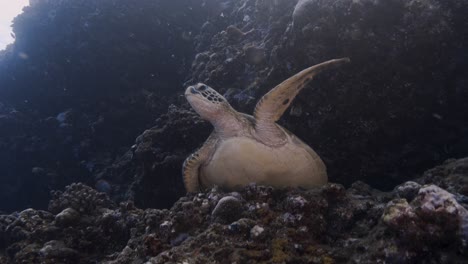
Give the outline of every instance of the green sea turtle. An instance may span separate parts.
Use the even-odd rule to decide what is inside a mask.
[[[204,119],[209,121],[214,126],[214,130],[205,142],[202,147],[188,157],[183,164],[183,175],[185,187],[188,192],[195,192],[203,188],[208,188],[216,185],[228,189],[235,189],[253,182],[276,187],[298,187],[309,188],[326,184],[327,180],[326,166],[314,150],[290,132],[276,123],[291,103],[295,97],[318,72],[329,67],[349,62],[349,58],[342,58],[327,61],[308,68],[300,72],[279,84],[260,99],[255,108],[253,116],[237,112],[231,106],[224,97],[208,86],[201,83],[188,87],[185,92],[186,98],[195,111]]]

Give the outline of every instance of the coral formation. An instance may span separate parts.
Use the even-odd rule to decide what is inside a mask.
[[[400,187],[391,192],[380,192],[359,181],[347,189],[338,184],[328,184],[320,188],[305,190],[292,188],[278,189],[252,184],[236,192],[228,193],[216,188],[206,193],[190,194],[179,199],[171,209],[138,209],[131,202],[121,203],[118,207],[109,202],[104,193],[98,195],[83,184],[72,185],[56,199],[51,202],[54,213],[30,209],[9,215],[0,215],[0,259],[5,263],[105,263],[109,264],[134,263],[345,263],[465,263],[467,256],[467,204],[457,201],[456,196],[435,185],[423,185],[409,203],[404,197]],[[447,172],[454,163],[466,167],[467,159],[449,162],[437,169]],[[439,175],[447,184],[457,185],[448,174]],[[68,201],[62,206],[56,206],[58,199]],[[78,214],[73,208],[88,208]],[[415,186],[415,182],[409,182],[401,186]],[[58,219],[74,219],[59,224]],[[416,181],[428,181],[427,175]],[[66,206],[71,206],[62,211],[58,210]]]
[[[104,193],[97,192],[96,190],[80,183],[75,183],[66,187],[64,192],[58,191],[54,191],[52,195],[53,197],[49,204],[48,210],[53,213],[57,214],[58,213],[62,214],[66,210],[72,210],[78,213],[92,213],[98,208],[104,207],[109,209],[112,205],[112,203]]]

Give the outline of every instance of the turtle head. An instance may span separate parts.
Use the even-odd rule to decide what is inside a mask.
[[[212,88],[202,83],[198,83],[198,84],[188,87],[185,92],[185,96],[192,107],[202,118],[211,121],[215,120],[227,110],[231,108],[229,104],[226,99]]]

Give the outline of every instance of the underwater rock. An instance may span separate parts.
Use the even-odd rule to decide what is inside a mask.
[[[451,193],[462,195],[466,197],[468,196],[468,177],[465,175],[468,174],[468,158],[463,158],[461,159],[450,159],[445,161],[444,164],[438,166],[432,169],[426,171],[423,176],[415,180],[416,181],[421,184],[430,184],[432,183],[443,188]],[[464,203],[468,205],[468,200]]]
[[[112,208],[115,206],[105,193],[100,193],[93,189],[81,183],[75,183],[66,187],[64,192],[58,191],[53,192],[53,200],[50,201],[48,210],[53,213],[59,213],[68,208],[75,210],[81,214],[89,214],[93,213],[101,207]]]
[[[162,252],[165,249],[164,244],[156,235],[152,234],[151,234],[147,236],[146,236],[143,242],[144,244],[145,249],[144,253],[147,255],[152,256],[156,256]]]
[[[40,259],[46,263],[56,263],[60,262],[69,263],[78,263],[78,251],[65,247],[65,243],[61,241],[52,240],[45,243],[43,247],[39,251]]]
[[[56,215],[55,220],[56,225],[59,226],[65,227],[73,224],[77,222],[80,216],[80,214],[75,209],[71,208],[67,208],[63,210],[63,211]]]
[[[6,263],[14,262],[37,263],[43,261],[116,264],[133,263],[183,263],[189,261],[197,263],[331,263],[335,262],[374,263],[463,263],[466,258],[467,210],[456,200],[456,196],[434,185],[401,184],[406,188],[396,188],[391,192],[381,192],[362,182],[357,182],[348,189],[339,184],[330,183],[322,187],[306,190],[294,188],[280,189],[253,184],[230,193],[214,188],[205,193],[188,194],[180,198],[170,209],[139,209],[131,202],[124,202],[117,207],[105,197],[97,198],[97,192],[82,184],[75,184],[66,188],[61,197],[66,201],[63,205],[74,205],[61,209],[87,207],[76,222],[70,225],[56,225],[57,217],[49,212],[30,209],[14,214],[0,216],[0,260],[6,259]],[[460,159],[440,166],[438,170],[445,171],[453,167],[453,163],[462,164]],[[457,178],[451,177],[443,181],[450,187]],[[412,197],[416,187],[420,189],[410,203],[404,197]],[[57,198],[50,202],[54,211],[58,209]],[[462,171],[459,176],[468,177],[468,172]]]
[[[219,200],[217,204],[212,213],[212,217],[217,222],[226,223],[230,223],[237,220],[241,217],[243,209],[242,202],[238,198],[231,196],[226,196]]]
[[[435,185],[422,186],[417,195],[410,204],[404,199],[396,199],[388,203],[382,216],[382,221],[387,225],[395,232],[399,234],[398,239],[405,244],[399,246],[405,247],[410,246],[417,251],[424,251],[425,248],[437,245],[445,245],[455,243],[456,247],[462,247],[466,248],[467,235],[466,228],[468,221],[468,210],[459,205],[452,194]]]
[[[293,15],[292,13],[292,18],[293,26],[298,29],[302,29],[306,24],[307,26],[308,21],[311,20],[310,14],[313,12],[314,8],[316,9],[319,8],[319,1],[315,0],[299,0],[294,8]]]
[[[408,181],[396,187],[394,191],[398,197],[404,198],[405,199],[410,202],[415,198],[419,191],[421,187],[421,185],[417,183],[412,181]]]
[[[185,193],[181,177],[174,177],[174,175],[179,175],[184,161],[188,154],[200,145],[209,133],[211,129],[209,124],[201,119],[196,113],[174,105],[170,105],[166,114],[163,115],[156,121],[157,125],[143,132],[136,140],[135,145],[132,151],[132,158],[118,164],[108,169],[104,174],[111,178],[114,175],[120,175],[123,180],[119,183],[121,191],[125,194],[119,197],[121,200],[132,199],[138,207],[168,208],[180,197]],[[112,192],[118,195],[119,192]],[[194,131],[193,127],[198,127]]]
[[[454,195],[446,191],[435,185],[430,185],[420,189],[416,203],[419,204],[419,208],[418,212],[419,216],[427,221],[430,219],[434,219],[434,221],[449,226],[458,226],[458,232],[461,240],[461,244],[468,250],[468,234],[467,230],[468,224],[468,210],[459,204],[456,200]]]
[[[265,229],[262,227],[258,225],[255,225],[250,231],[250,233],[251,237],[255,239],[258,238],[264,233]]]
[[[231,233],[236,234],[243,234],[244,236],[248,236],[250,233],[252,229],[255,224],[255,221],[251,219],[247,218],[243,218],[231,223],[228,227],[228,229]]]
[[[402,217],[411,219],[416,217],[416,216],[411,207],[406,200],[407,199],[396,199],[398,200],[393,200],[388,203],[382,217],[383,222],[397,229],[401,222],[408,223],[413,221],[400,220]]]

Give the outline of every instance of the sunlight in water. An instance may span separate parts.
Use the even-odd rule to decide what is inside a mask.
[[[14,41],[12,34],[12,30],[11,25],[13,18],[17,16],[18,14],[22,12],[22,8],[27,5],[29,5],[29,0],[0,0],[0,50],[3,50],[6,46]]]

